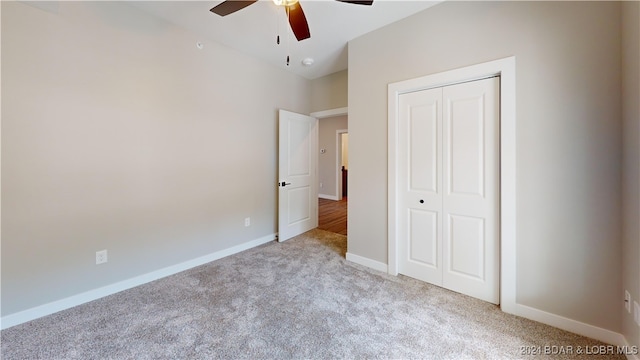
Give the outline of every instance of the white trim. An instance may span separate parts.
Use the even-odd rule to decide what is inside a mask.
[[[627,359],[630,360],[640,360],[640,353],[638,354],[630,354],[626,355]],[[627,346],[625,347],[630,348],[634,345],[631,345],[627,338],[621,335],[619,336],[622,336],[623,340],[622,346]]]
[[[309,117],[310,116],[315,118],[319,120],[324,118],[328,118],[338,116],[348,115],[348,107],[344,107],[342,108],[338,108],[321,111],[310,113]],[[335,195],[335,196],[323,194],[318,194],[318,198],[322,198],[337,201],[341,200],[341,192]],[[316,161],[316,174],[319,174],[319,161]],[[320,155],[316,154],[316,158]],[[336,188],[337,190],[337,183]]]
[[[278,236],[275,234],[272,234],[206,255],[174,265],[112,284],[42,305],[16,313],[5,316],[0,319],[0,329],[4,329],[61,311],[110,295],[153,281],[217,260],[264,244],[273,241]]]
[[[627,346],[629,345],[624,336],[618,333],[605,329],[547,312],[524,305],[520,304],[516,304],[516,315],[532,320],[556,327],[570,332],[591,338],[610,344],[617,346]]]
[[[508,313],[515,313],[516,309],[516,146],[515,56],[502,59],[390,84],[388,88],[388,250],[388,274],[398,275],[397,252],[397,236],[396,216],[398,212],[397,205],[397,164],[396,157],[398,142],[398,98],[402,94],[500,75],[500,115],[500,182],[501,186],[500,221],[501,264],[500,269],[500,301],[502,310]]]
[[[318,197],[324,199],[332,200],[335,201],[339,201],[340,199],[336,196],[334,195],[318,194]]]
[[[336,131],[336,166],[335,168],[336,172],[335,176],[336,186],[335,185],[336,191],[336,196],[337,200],[341,200],[343,196],[342,197],[343,192],[342,173],[341,169],[342,157],[342,140],[341,135],[347,133],[348,135],[348,129],[340,129]]]
[[[348,115],[348,107],[344,107],[342,108],[338,108],[327,110],[315,112],[311,113],[310,116],[319,119],[333,117],[337,116]]]
[[[640,355],[636,354],[635,355],[631,354],[629,354],[625,357],[629,360],[640,360]],[[625,346],[627,346],[629,348],[632,346],[628,344],[627,342]]]
[[[338,116],[349,115],[349,107],[342,107],[344,108],[339,108],[320,111],[313,112],[308,115],[317,119],[324,119]],[[342,188],[339,187],[340,182],[339,178],[340,174],[340,158],[337,158],[336,165],[337,168],[336,173],[336,194],[334,195],[318,194],[318,197],[322,199],[326,199],[338,201],[342,200]],[[339,140],[336,146],[336,154],[339,154],[338,148],[339,144]],[[348,128],[343,130],[338,130],[336,131],[349,132]]]
[[[368,267],[381,272],[388,272],[388,268],[387,264],[380,262],[351,253],[346,252],[346,260],[360,265]]]

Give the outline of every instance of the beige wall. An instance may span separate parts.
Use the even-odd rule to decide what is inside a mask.
[[[349,115],[350,149],[349,253],[387,264],[387,84],[399,81],[511,56],[516,56],[517,165],[517,303],[617,332],[621,331],[621,132],[621,81],[620,2],[445,2],[416,15],[365,35],[349,43]]]
[[[57,15],[21,3],[2,1],[2,316],[97,288],[276,233],[276,137],[278,107],[302,113],[310,113],[311,82],[214,43],[145,14],[123,2],[60,2]],[[95,266],[95,251],[108,249],[109,263]],[[243,218],[251,216],[251,227],[244,227]],[[204,41],[204,50],[196,49],[196,40]]]
[[[336,116],[338,117],[324,118],[319,120],[319,147],[327,150],[325,154],[319,154],[319,181],[324,186],[319,189],[319,194],[323,197],[339,197],[335,178],[336,156],[336,130],[348,128],[348,123],[347,116]],[[335,109],[347,107],[348,75],[347,69],[319,78],[311,80],[311,111],[315,112]]]
[[[623,272],[622,276],[623,288],[631,293],[632,299],[640,303],[640,2],[634,1],[623,2],[622,8],[623,72],[622,80],[623,90],[623,178]],[[633,306],[630,313],[623,311],[622,322],[622,332],[632,345],[640,346],[640,328],[633,322]]]
[[[345,70],[315,79],[311,81],[311,111],[314,112],[347,107],[348,103],[347,99],[348,89],[348,74],[347,70]]]
[[[319,119],[319,148],[327,150],[324,154],[319,152],[319,159],[318,163],[319,169],[319,181],[323,186],[319,188],[319,194],[338,199],[342,197],[338,193],[336,181],[336,170],[340,166],[337,156],[337,138],[336,131],[341,130],[348,129],[348,120],[347,116],[338,116],[334,117]]]

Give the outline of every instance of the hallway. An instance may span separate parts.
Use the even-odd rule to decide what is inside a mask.
[[[345,197],[341,200],[337,201],[319,198],[319,208],[318,215],[319,219],[318,228],[324,230],[344,235],[347,235],[347,197]]]

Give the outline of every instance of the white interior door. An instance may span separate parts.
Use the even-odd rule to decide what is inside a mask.
[[[278,208],[278,237],[281,242],[318,226],[317,152],[318,134],[317,119],[305,115],[279,110],[279,174],[278,191],[279,195]]]
[[[443,174],[444,182],[443,209],[444,216],[443,231],[443,286],[495,304],[499,302],[499,79],[496,77],[488,79],[443,87]]]
[[[400,95],[399,100],[398,155],[399,187],[399,223],[398,272],[493,303],[499,304],[499,78],[491,78],[482,80]]]
[[[399,101],[399,140],[398,157],[399,170],[402,175],[398,191],[399,197],[399,238],[403,240],[399,242],[399,253],[402,259],[398,263],[398,272],[437,285],[442,285],[442,251],[441,247],[442,229],[441,223],[442,215],[442,113],[442,90],[439,88],[401,95]]]

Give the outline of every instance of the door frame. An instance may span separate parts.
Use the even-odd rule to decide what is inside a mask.
[[[315,118],[319,121],[323,119],[328,118],[340,116],[348,116],[348,107],[344,107],[340,108],[336,108],[311,113],[308,115]],[[337,193],[337,197],[331,200],[342,200],[341,191],[342,191],[341,184],[341,176],[339,170],[339,166],[336,166],[336,173],[335,177]],[[348,132],[348,130],[336,130],[341,131]],[[337,150],[341,150],[338,147]],[[337,162],[339,159],[337,156]],[[338,153],[338,151],[335,152]]]
[[[500,76],[500,220],[500,282],[500,305],[503,312],[516,313],[516,163],[516,87],[515,56],[505,58],[394,83],[388,84],[388,273],[394,276],[398,274],[398,236],[397,215],[399,211],[397,202],[398,170],[397,158],[398,148],[399,96],[402,94],[482,79],[491,76]]]

